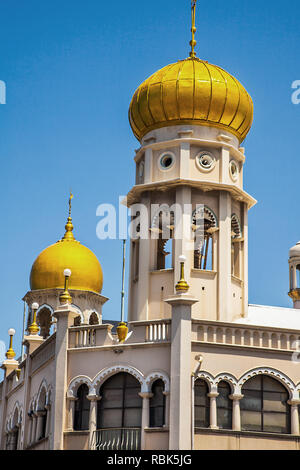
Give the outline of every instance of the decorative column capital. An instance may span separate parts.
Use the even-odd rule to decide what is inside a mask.
[[[229,398],[234,401],[239,401],[245,396],[241,394],[232,394],[228,396],[230,397]]]
[[[94,402],[100,401],[102,398],[102,396],[94,395],[87,395],[87,397],[86,397],[89,401]]]
[[[208,393],[207,396],[209,398],[216,398],[220,395],[219,394],[218,392],[210,392],[212,393]]]
[[[74,401],[74,402],[78,400],[78,398],[72,395],[67,395],[67,399],[70,401]]]
[[[149,392],[141,392],[140,391],[139,396],[144,399],[145,397],[145,399],[147,398],[149,399],[153,397],[153,393]]]
[[[293,406],[299,406],[300,404],[300,399],[290,399],[292,400],[288,400],[287,403],[288,405]]]

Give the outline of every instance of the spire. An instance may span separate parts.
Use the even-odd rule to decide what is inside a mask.
[[[193,0],[191,1],[192,15],[192,25],[191,29],[192,35],[192,40],[190,41],[191,49],[190,56],[191,58],[195,58],[196,56],[195,47],[197,43],[195,39],[196,28],[195,26],[196,8],[196,4],[197,0]]]
[[[74,228],[72,223],[71,212],[71,203],[73,196],[72,192],[70,190],[69,205],[69,213],[66,225],[65,226],[66,231],[62,239],[63,240],[74,240],[73,229]]]
[[[128,332],[128,328],[125,322],[124,321],[124,296],[125,294],[124,289],[125,269],[125,254],[126,240],[123,240],[123,253],[122,274],[122,281],[121,302],[121,321],[118,326],[117,328],[117,332],[118,338],[120,343],[123,343],[126,339]]]

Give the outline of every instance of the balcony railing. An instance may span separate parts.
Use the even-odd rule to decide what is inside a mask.
[[[296,350],[300,342],[300,336],[297,330],[280,329],[279,331],[265,327],[253,326],[244,326],[237,324],[235,324],[207,322],[203,320],[193,320],[193,339],[200,342],[207,343],[223,344],[228,345],[253,347],[273,349],[293,351]]]
[[[146,335],[145,340],[148,342],[157,342],[170,341],[171,325],[170,321],[166,321],[162,320],[163,321],[156,321],[152,323],[150,321],[149,323],[146,327]]]
[[[81,348],[108,347],[117,345],[117,336],[111,333],[113,325],[105,324],[98,325],[83,325],[69,328],[69,349]],[[163,320],[135,321],[129,323],[129,337],[125,344],[140,343],[169,343],[171,336],[171,319],[161,319]]]
[[[141,440],[141,428],[108,428],[94,431],[91,445],[91,450],[140,450]]]

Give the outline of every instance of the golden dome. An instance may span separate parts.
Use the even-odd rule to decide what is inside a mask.
[[[163,68],[155,73],[141,84],[133,95],[129,111],[129,119],[134,134],[139,140],[151,130],[167,126],[183,124],[194,125],[208,125],[232,132],[242,143],[251,127],[253,116],[253,103],[250,96],[238,80],[221,68],[193,56]]]
[[[31,290],[35,290],[57,288],[64,288],[64,276],[63,271],[67,268],[71,270],[71,275],[69,281],[69,289],[89,291],[97,293],[101,293],[103,282],[102,268],[97,258],[91,250],[81,244],[74,238],[72,220],[69,213],[68,221],[65,227],[66,232],[63,238],[54,244],[42,251],[35,261],[32,267],[30,277],[30,286]]]

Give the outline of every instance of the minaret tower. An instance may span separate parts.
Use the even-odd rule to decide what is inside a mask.
[[[296,245],[291,248],[289,252],[289,263],[290,283],[290,287],[289,296],[293,299],[294,308],[300,309],[300,240]]]
[[[229,321],[247,315],[248,301],[248,210],[257,202],[243,190],[243,168],[245,161],[244,149],[241,145],[251,127],[253,116],[253,104],[250,96],[238,80],[221,68],[196,57],[195,24],[196,1],[192,1],[192,31],[191,50],[188,58],[166,66],[144,81],[135,92],[130,105],[129,116],[131,127],[141,145],[135,154],[136,172],[136,183],[128,195],[127,202],[140,221],[139,231],[131,242],[131,258],[128,321],[167,318],[171,316],[171,307],[163,301],[174,293],[174,286],[180,278],[179,256],[186,256],[185,271],[191,294],[200,300],[193,307],[193,318]],[[136,204],[142,205],[139,211]]]

